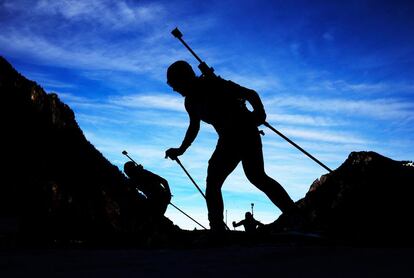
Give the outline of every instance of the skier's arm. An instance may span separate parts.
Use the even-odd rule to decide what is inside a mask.
[[[171,194],[171,193],[169,185],[167,180],[160,176],[148,170],[145,170],[144,168],[142,175],[147,177],[147,182],[151,181],[152,182],[160,184],[170,196]]]
[[[257,92],[256,91],[244,88],[244,94],[247,101],[252,105],[253,109],[253,113],[255,117],[257,125],[260,125],[264,123],[266,119],[266,115],[263,104]]]
[[[185,136],[181,145],[179,148],[182,152],[183,154],[187,149],[192,143],[195,139],[196,138],[200,128],[200,119],[194,115],[193,115],[190,113],[189,112],[190,122],[186,132]]]
[[[266,114],[264,108],[264,106],[257,92],[253,90],[243,87],[231,81],[227,81],[227,87],[228,85],[230,87],[230,91],[236,92],[237,95],[242,99],[248,101],[251,105],[253,109],[253,114],[255,118],[257,126],[258,125],[260,125],[264,123],[266,119]]]
[[[165,189],[169,195],[171,195],[171,191],[167,180],[159,176],[158,175],[160,183]]]
[[[256,226],[261,227],[265,225],[259,221],[255,220],[255,222]]]
[[[156,174],[149,171],[147,171],[156,181],[157,183],[161,184],[164,189],[169,193],[170,193],[170,188],[167,180],[160,176]]]
[[[186,102],[186,107],[189,117],[189,125],[186,132],[185,136],[179,148],[171,148],[166,151],[166,158],[168,157],[174,160],[185,152],[195,139],[196,138],[200,128],[200,119],[196,114],[191,111],[191,109],[187,103]]]
[[[238,222],[234,221],[232,223],[233,227],[237,227],[242,225],[243,224],[243,220],[242,220]]]

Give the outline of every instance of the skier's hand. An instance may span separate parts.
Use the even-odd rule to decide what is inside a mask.
[[[179,148],[172,148],[168,149],[165,153],[165,158],[169,158],[173,160],[176,160],[178,156],[182,155],[184,152]]]
[[[265,123],[267,115],[266,114],[263,108],[259,110],[255,110],[253,113],[253,115],[256,125],[259,126]]]
[[[233,227],[236,227],[236,222],[234,220],[232,223]]]

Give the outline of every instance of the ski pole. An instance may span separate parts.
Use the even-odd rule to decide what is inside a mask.
[[[265,122],[264,125],[291,144],[302,152],[317,163],[321,166],[327,170],[331,173],[332,173],[332,170],[320,161],[313,156],[298,145],[287,137],[277,130],[267,122]]]
[[[177,156],[174,160],[176,161],[186,174],[187,175],[194,185],[198,190],[204,198],[205,200],[206,198],[206,196],[205,195],[200,188],[196,183],[194,180],[183,165],[182,164],[178,157]]]
[[[207,228],[206,228],[201,224],[194,219],[179,208],[177,206],[170,202],[169,204],[179,211],[193,221],[204,229],[207,230]]]
[[[192,182],[204,198],[205,200],[206,198],[206,196],[205,195],[188,172],[182,164],[178,157],[175,157],[174,159],[180,166]],[[226,223],[223,223],[228,231],[229,230],[230,230]]]

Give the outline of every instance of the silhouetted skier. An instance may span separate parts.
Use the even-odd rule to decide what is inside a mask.
[[[263,224],[255,219],[251,213],[250,212],[246,212],[245,215],[245,219],[242,220],[238,222],[233,221],[232,225],[234,226],[232,227],[237,227],[243,225],[246,232],[249,233],[253,233],[257,231],[257,228],[263,226]]]
[[[212,125],[215,129],[219,136],[216,148],[209,162],[206,185],[206,197],[210,226],[212,230],[220,231],[226,229],[223,220],[223,212],[224,208],[221,190],[222,185],[227,177],[241,161],[245,173],[250,182],[265,193],[273,203],[285,212],[295,208],[295,204],[281,185],[265,174],[264,167],[261,138],[257,127],[265,122],[266,116],[263,105],[258,95],[255,91],[242,87],[230,81],[212,77],[196,76],[191,66],[186,61],[177,61],[168,68],[167,75],[168,84],[185,98],[185,107],[191,120],[180,148],[171,148],[166,151],[166,157],[173,159],[183,154],[195,139],[198,133],[201,120]],[[253,113],[246,108],[245,101],[249,102],[253,108]]]
[[[136,165],[134,162],[130,161],[124,164],[124,171],[130,178],[138,189],[145,194],[149,207],[151,215],[158,220],[163,216],[171,199],[171,194],[169,186],[167,180],[149,171],[144,169],[142,165]]]

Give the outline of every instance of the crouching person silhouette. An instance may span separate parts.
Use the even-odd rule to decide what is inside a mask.
[[[185,107],[189,116],[189,124],[184,138],[180,147],[176,148],[171,148],[166,151],[166,156],[174,160],[185,152],[195,139],[198,133],[201,121],[211,124],[215,129],[219,137],[216,148],[209,161],[206,184],[206,197],[210,227],[213,231],[225,231],[225,225],[223,221],[223,213],[224,207],[221,188],[226,178],[241,161],[245,174],[249,181],[266,194],[269,198],[283,213],[295,208],[295,204],[280,184],[265,173],[260,133],[257,127],[265,122],[266,114],[262,103],[258,95],[255,91],[242,87],[235,83],[217,77],[197,77],[190,65],[184,61],[177,61],[170,66],[167,71],[167,82],[173,89],[185,98]],[[253,111],[249,111],[245,104],[246,100],[251,104]]]
[[[251,213],[250,212],[246,212],[245,215],[245,219],[242,220],[238,222],[233,221],[232,225],[234,226],[232,227],[237,227],[243,225],[246,233],[252,234],[256,232],[258,227],[264,226],[263,225],[263,224],[255,219]]]
[[[159,224],[164,214],[171,199],[171,193],[168,182],[163,178],[149,171],[144,169],[142,165],[138,165],[131,161],[124,164],[124,171],[131,180],[136,188],[145,194],[148,207],[149,211],[149,215],[153,222],[154,228]]]

